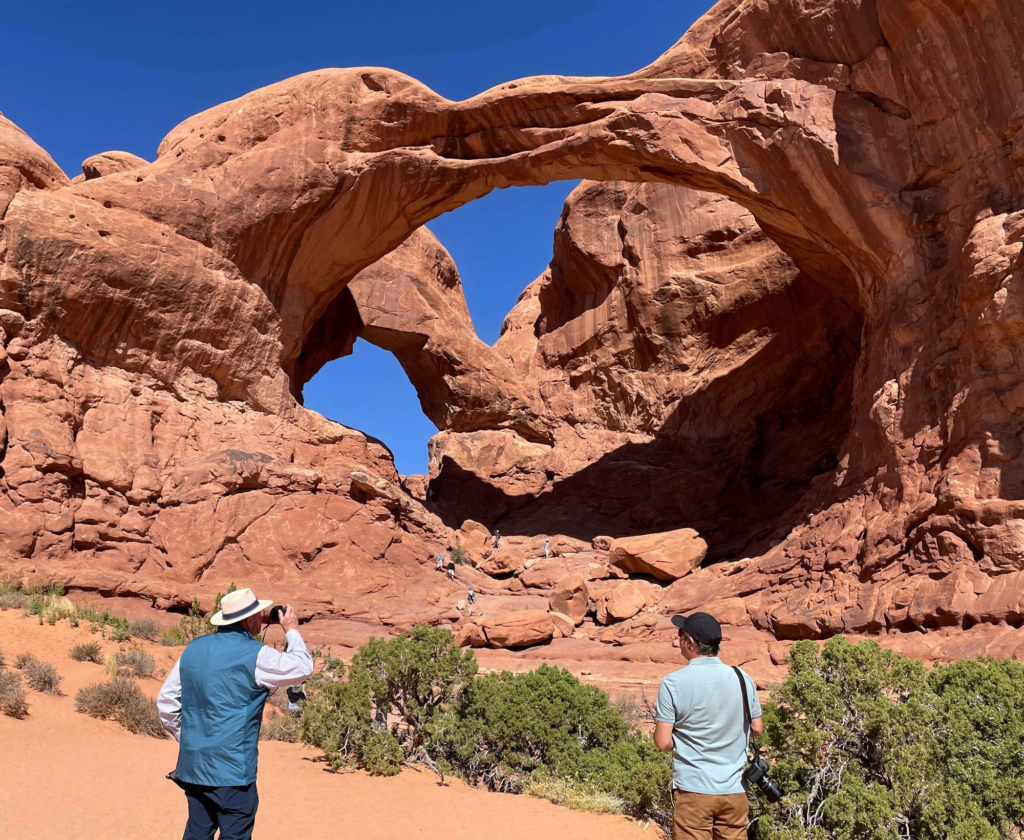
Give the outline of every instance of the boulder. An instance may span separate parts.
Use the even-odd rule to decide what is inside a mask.
[[[670,581],[682,578],[700,566],[708,551],[707,543],[691,527],[677,530],[614,540],[611,545],[610,554],[612,562],[629,572],[652,575],[660,580]]]
[[[641,587],[631,582],[624,582],[603,591],[596,601],[596,619],[599,624],[606,624],[631,618],[642,610],[647,604],[648,600]]]
[[[551,611],[556,612],[569,616],[574,625],[580,625],[585,618],[590,597],[586,581],[581,574],[576,573],[569,576],[557,584],[549,596],[548,602]]]
[[[466,520],[452,536],[449,542],[449,551],[457,544],[461,544],[466,560],[478,569],[483,561],[491,551],[493,543],[490,533],[487,528],[480,523],[473,520]]]
[[[546,643],[552,639],[555,633],[555,625],[549,612],[542,610],[524,610],[485,618],[475,619],[461,628],[456,636],[456,644],[460,646],[507,648],[517,648]]]
[[[561,637],[568,638],[572,636],[574,631],[574,622],[570,617],[560,612],[554,611],[549,611],[549,615],[554,625],[556,632],[556,637]]]
[[[477,568],[489,575],[502,575],[514,573],[524,566],[526,559],[525,544],[502,539],[498,548],[494,549],[489,555],[478,564]]]

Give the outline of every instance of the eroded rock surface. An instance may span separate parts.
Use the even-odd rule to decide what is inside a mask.
[[[869,633],[926,658],[986,653],[1023,657],[1024,371],[1020,357],[1024,271],[1024,18],[1019,0],[951,4],[932,0],[722,0],[654,64],[623,78],[532,77],[453,103],[397,72],[364,68],[306,73],[196,115],[169,133],[153,162],[102,155],[74,185],[22,130],[0,118],[0,468],[0,565],[4,574],[62,578],[74,589],[140,597],[166,609],[212,595],[231,581],[264,582],[348,639],[371,627],[405,628],[418,621],[463,625],[462,640],[514,646],[545,641],[552,661],[674,662],[668,613],[702,608],[722,614],[735,656],[769,679],[791,639]],[[551,268],[527,288],[493,349],[476,340],[451,259],[421,225],[493,188],[586,177],[559,219]],[[441,434],[431,443],[432,476],[420,499],[405,491],[384,445],[307,412],[297,402],[303,383],[360,335],[397,354]],[[706,565],[675,581],[618,581],[605,541],[692,527],[707,543]],[[505,535],[447,581],[431,564],[468,518]],[[588,583],[587,617],[567,639],[548,614],[548,590],[577,571]],[[470,582],[480,594],[474,616],[457,609]],[[556,567],[540,553],[545,535],[562,544]]]

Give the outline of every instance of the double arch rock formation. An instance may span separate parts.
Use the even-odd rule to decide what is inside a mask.
[[[236,577],[277,582],[317,614],[376,621],[450,620],[454,589],[423,566],[465,518],[502,520],[525,536],[558,532],[577,539],[694,526],[709,538],[708,567],[657,592],[657,613],[721,602],[736,626],[774,639],[931,629],[935,647],[1014,653],[1024,615],[1024,373],[1019,356],[1024,210],[1021,0],[722,0],[653,65],[623,78],[529,77],[454,103],[397,72],[373,68],[309,72],[201,113],[172,130],[150,164],[119,152],[98,156],[74,184],[16,125],[0,120],[0,326],[4,345],[0,565],[13,574],[59,575],[77,588],[145,597],[167,608]],[[451,260],[422,225],[492,189],[588,178],[565,205],[550,270],[528,287],[493,349],[475,339]],[[398,355],[441,433],[432,445],[431,503],[404,493],[385,447],[301,408],[301,385],[361,334]],[[651,639],[661,627],[642,616],[619,632],[618,641]],[[505,599],[519,590],[501,579],[478,581]]]

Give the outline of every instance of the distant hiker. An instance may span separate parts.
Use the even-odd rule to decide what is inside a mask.
[[[453,560],[449,560],[448,567],[448,575],[451,580],[454,580],[455,576],[455,570],[456,566]]]
[[[467,600],[470,605],[473,605],[475,602],[475,594],[471,584],[468,589],[467,596]]]
[[[209,619],[218,631],[192,640],[173,667],[160,690],[156,703],[162,727],[179,743],[177,765],[169,777],[185,791],[188,805],[188,820],[182,840],[211,840],[219,827],[221,840],[251,840],[259,800],[256,785],[258,744],[264,706],[270,689],[300,685],[313,673],[313,662],[298,631],[298,620],[290,605],[279,618],[287,639],[287,652],[281,652],[253,638],[263,629],[263,612],[274,602],[258,599],[246,587],[224,595],[220,610]]]
[[[676,615],[670,620],[678,630],[678,645],[687,665],[662,679],[657,696],[654,744],[661,750],[673,753],[672,800],[675,838],[704,838],[708,840],[746,840],[748,827],[748,800],[744,789],[743,774],[747,759],[748,735],[760,736],[763,731],[762,712],[753,681],[741,669],[728,667],[718,657],[722,634],[719,622],[707,613],[694,613],[687,616]]]
[[[500,538],[500,531],[496,529],[495,534],[495,540],[494,544],[495,548],[497,548],[499,544]]]
[[[444,568],[444,555],[442,554],[437,556],[436,561],[436,570],[439,572],[443,572]]]
[[[544,545],[545,559],[548,559],[550,556],[550,539],[545,539]]]

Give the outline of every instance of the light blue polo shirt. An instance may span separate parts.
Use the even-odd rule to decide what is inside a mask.
[[[657,697],[656,713],[658,722],[673,724],[673,788],[692,793],[720,795],[743,793],[742,773],[747,761],[747,739],[741,687],[735,671],[716,657],[699,657],[690,661],[685,667],[666,676],[661,682]],[[762,716],[762,710],[753,681],[745,674],[751,720]]]

